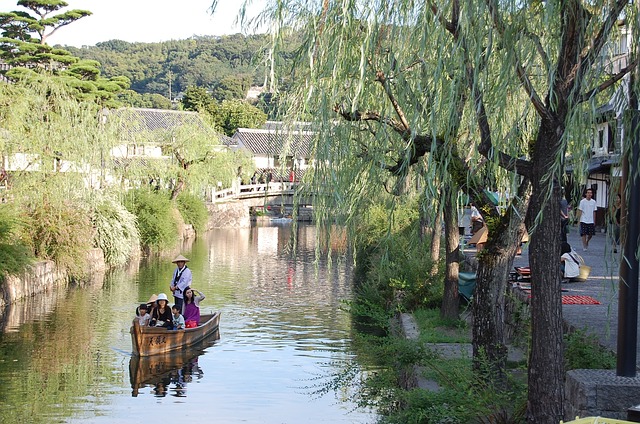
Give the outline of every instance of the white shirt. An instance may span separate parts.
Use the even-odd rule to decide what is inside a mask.
[[[564,260],[564,266],[565,264],[564,273],[564,278],[572,278],[576,277],[580,274],[579,265],[579,260],[577,255],[573,252],[566,253],[561,256]]]
[[[594,224],[594,213],[597,209],[597,205],[595,199],[586,200],[588,199],[584,198],[580,201],[579,208],[581,212],[580,222],[587,224]]]

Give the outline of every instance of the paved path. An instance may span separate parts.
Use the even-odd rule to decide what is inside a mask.
[[[592,267],[591,273],[586,283],[567,283],[562,286],[570,291],[563,294],[591,296],[599,301],[600,305],[563,305],[563,317],[566,322],[576,328],[584,329],[590,334],[597,336],[601,344],[616,352],[617,348],[618,292],[620,247],[617,254],[613,252],[612,246],[607,234],[599,233],[594,236],[590,242],[588,251],[583,251],[578,229],[574,226],[569,229],[568,241],[574,249],[585,259],[585,263]],[[514,261],[514,266],[523,266],[528,264],[528,253],[526,247],[522,255],[517,257]],[[637,355],[637,362],[640,366],[640,350],[636,345]]]

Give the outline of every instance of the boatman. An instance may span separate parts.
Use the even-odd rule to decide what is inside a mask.
[[[190,270],[185,264],[190,260],[179,254],[172,262],[176,264],[176,268],[173,275],[173,278],[170,285],[170,289],[173,293],[176,305],[182,310],[183,300],[183,292],[187,287],[191,286],[192,278],[192,274]]]

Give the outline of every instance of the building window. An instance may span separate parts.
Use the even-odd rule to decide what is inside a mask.
[[[592,150],[594,155],[604,155],[608,153],[613,153],[615,149],[615,139],[614,135],[613,130],[610,124],[605,122],[597,126],[596,132],[592,141]]]

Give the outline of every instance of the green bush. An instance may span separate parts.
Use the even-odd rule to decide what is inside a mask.
[[[185,224],[191,224],[197,233],[203,232],[208,219],[208,211],[203,201],[199,197],[183,191],[177,198],[177,208],[184,220]]]
[[[103,250],[106,264],[112,266],[122,265],[126,263],[134,250],[140,248],[140,235],[138,230],[135,216],[131,213],[119,202],[111,198],[100,197],[93,200],[94,204],[94,210],[92,220],[93,225],[95,229],[95,245]]]
[[[20,240],[19,236],[23,227],[23,222],[19,219],[18,214],[14,207],[7,204],[0,204],[0,280],[1,282],[6,274],[17,274],[25,270],[34,258],[29,248]]]
[[[378,289],[385,298],[392,300],[394,293],[402,293],[403,306],[408,309],[419,307],[439,307],[443,296],[443,277],[439,274],[435,276],[429,275],[434,265],[431,259],[428,240],[420,240],[419,214],[414,203],[406,205],[397,206],[391,220],[387,208],[380,205],[373,206],[364,216],[357,232],[359,236],[357,277],[359,281],[372,281],[378,283]]]
[[[170,248],[174,246],[178,239],[178,221],[175,215],[175,209],[167,193],[151,191],[145,189],[131,190],[127,195],[125,205],[129,212],[136,216],[138,224],[138,230],[140,234],[140,241],[143,247],[149,250],[161,250]]]
[[[583,330],[577,330],[565,335],[565,364],[566,370],[579,369],[613,369],[616,365],[616,358],[614,353],[599,344],[595,336],[586,334]]]
[[[23,204],[24,222],[24,240],[31,248],[36,258],[54,261],[57,266],[67,271],[71,278],[80,278],[86,274],[88,257],[87,253],[93,246],[93,230],[90,220],[88,209],[80,200],[43,192],[34,192],[27,202]]]

